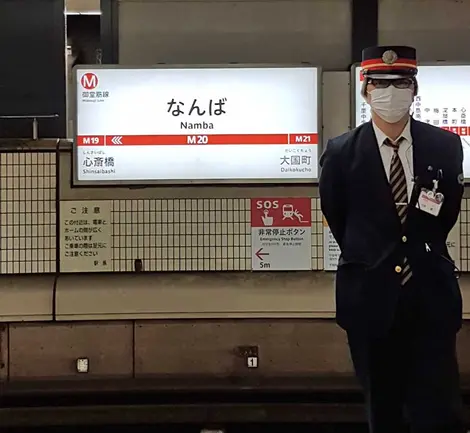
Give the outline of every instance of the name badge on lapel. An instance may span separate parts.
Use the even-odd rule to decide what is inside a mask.
[[[442,205],[444,201],[444,194],[437,192],[438,184],[439,180],[433,180],[434,186],[432,190],[422,188],[417,202],[415,207],[429,214],[434,216],[438,216],[440,212]]]

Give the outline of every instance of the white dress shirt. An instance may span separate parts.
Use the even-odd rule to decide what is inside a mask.
[[[400,136],[396,141],[403,139],[399,147],[398,154],[403,166],[407,183],[408,200],[410,200],[413,187],[413,153],[412,138],[410,128],[410,121],[409,121]],[[385,140],[388,139],[393,142],[391,139],[372,122],[384,167],[388,181],[390,178],[390,171],[391,163],[394,152],[393,148],[384,144]]]

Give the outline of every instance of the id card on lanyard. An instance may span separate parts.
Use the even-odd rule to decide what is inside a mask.
[[[416,207],[422,211],[434,216],[438,216],[441,210],[444,199],[444,195],[437,191],[439,180],[433,180],[434,188],[431,190],[424,188],[421,189],[416,205]]]

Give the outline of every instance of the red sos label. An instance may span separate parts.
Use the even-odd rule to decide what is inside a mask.
[[[279,200],[258,200],[256,203],[256,208],[259,209],[278,209],[279,207]]]

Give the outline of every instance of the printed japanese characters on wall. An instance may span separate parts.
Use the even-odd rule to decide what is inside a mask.
[[[470,178],[470,126],[468,118],[470,111],[470,65],[444,65],[433,66],[427,65],[419,66],[419,72],[417,76],[418,84],[418,93],[411,108],[411,113],[416,120],[424,122],[434,126],[448,130],[460,136],[464,153],[464,175],[466,179]],[[360,70],[357,66],[354,70],[355,80],[355,125],[358,126],[370,120],[370,108],[360,93],[363,80]]]
[[[60,268],[61,272],[99,272],[112,270],[112,242],[111,201],[61,201],[60,208]]]

